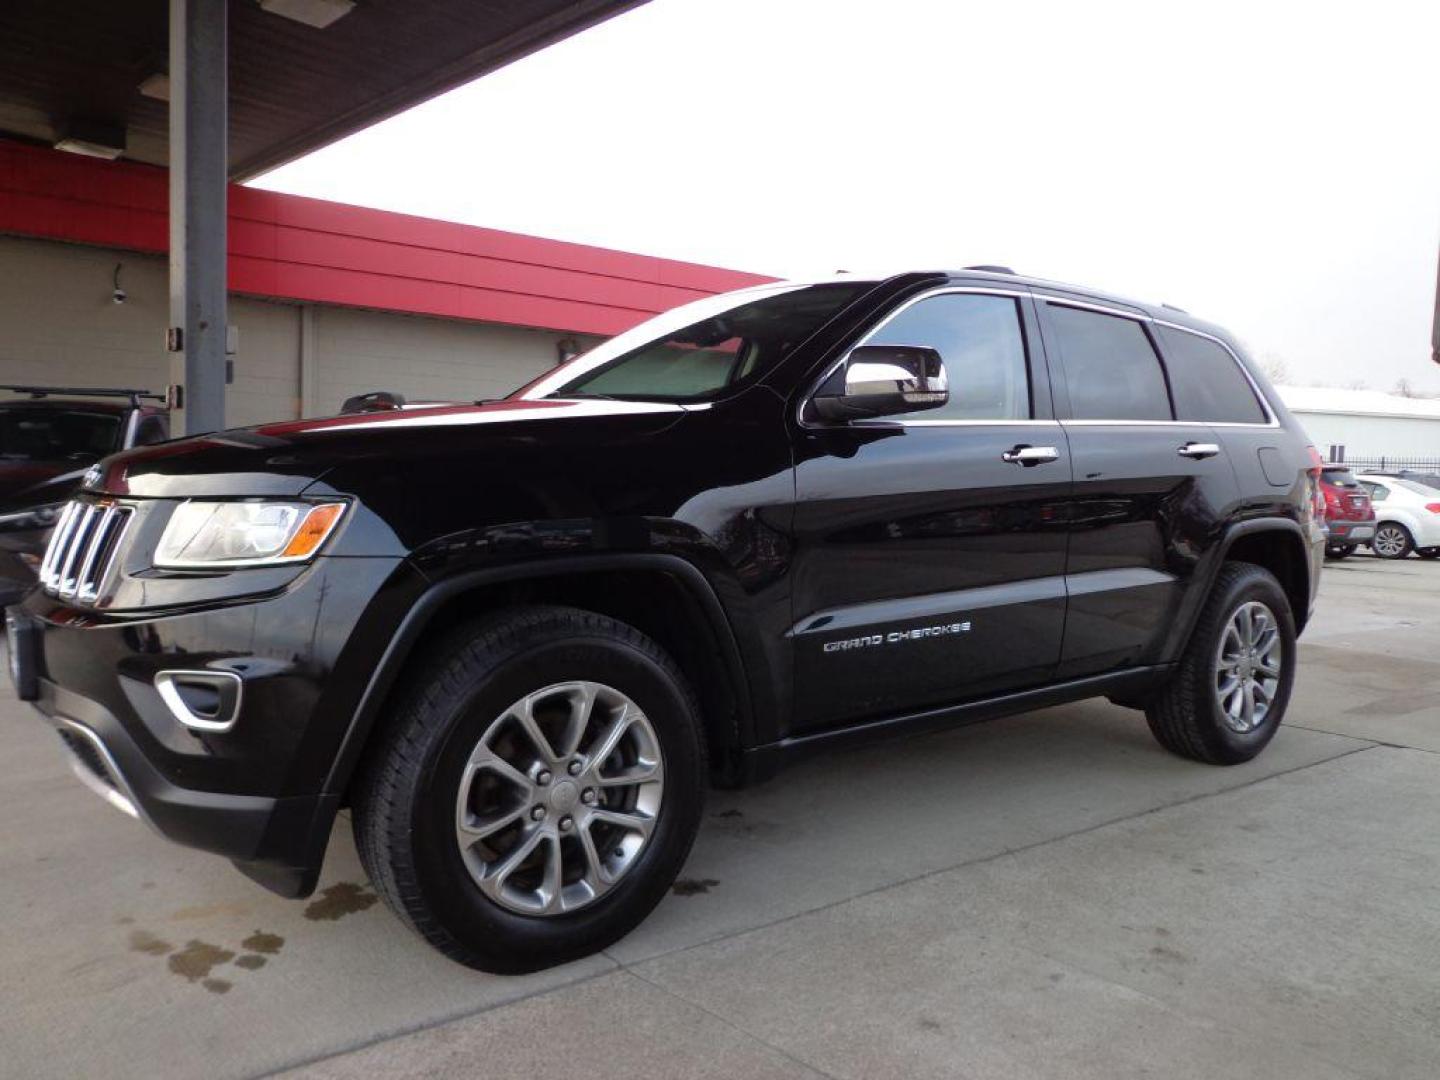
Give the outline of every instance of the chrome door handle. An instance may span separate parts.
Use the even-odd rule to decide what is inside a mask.
[[[1058,448],[1046,446],[1032,446],[1018,445],[1012,449],[1002,453],[1002,460],[1028,467],[1044,463],[1053,462],[1059,458]]]
[[[1190,442],[1180,447],[1176,452],[1181,456],[1199,460],[1215,456],[1221,452],[1218,444],[1208,443]]]

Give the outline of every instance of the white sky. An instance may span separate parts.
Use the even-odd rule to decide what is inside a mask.
[[[1417,389],[1440,393],[1440,369],[1428,360],[1440,226],[1440,2],[1181,2],[888,0],[658,0],[263,177],[258,187],[782,276],[940,268],[983,262],[1180,306],[1233,329],[1263,361],[1283,360],[1291,382],[1390,388],[1403,376]]]

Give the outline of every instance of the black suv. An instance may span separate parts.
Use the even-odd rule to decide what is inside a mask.
[[[23,398],[0,401],[0,607],[18,601],[33,583],[50,531],[65,503],[79,490],[85,470],[106,455],[135,446],[148,445],[168,439],[168,413],[164,406],[146,403],[165,399],[139,389],[77,388],[4,385],[0,390],[23,394]]]
[[[171,839],[223,854],[277,893],[302,897],[314,888],[338,808],[350,805],[358,851],[376,887],[405,922],[453,959],[488,971],[525,971],[599,950],[633,928],[668,890],[696,835],[706,783],[745,784],[812,752],[1100,695],[1144,712],[1158,741],[1181,756],[1221,765],[1249,760],[1271,740],[1286,708],[1322,562],[1317,455],[1232,337],[1181,313],[1013,275],[970,271],[760,287],[697,301],[621,335],[500,401],[287,422],[205,436],[107,458],[60,520],[37,587],[10,621],[12,669],[20,691],[56,728],[82,780]]]

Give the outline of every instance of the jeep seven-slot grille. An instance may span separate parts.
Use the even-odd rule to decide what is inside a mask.
[[[61,598],[85,602],[95,601],[102,591],[120,548],[120,543],[133,509],[110,502],[92,502],[76,500],[69,503],[64,509],[53,533],[40,569],[40,582],[46,591]]]

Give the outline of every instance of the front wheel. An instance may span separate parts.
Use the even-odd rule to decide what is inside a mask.
[[[1394,522],[1383,522],[1377,527],[1371,546],[1376,555],[1385,559],[1403,559],[1414,549],[1414,543],[1411,534],[1404,526]]]
[[[1325,554],[1327,558],[1334,560],[1340,560],[1348,557],[1354,553],[1355,549],[1355,545],[1334,545],[1326,548]]]
[[[1223,565],[1174,676],[1147,705],[1146,716],[1154,736],[1166,749],[1193,760],[1220,765],[1238,764],[1254,758],[1272,739],[1284,715],[1292,689],[1297,645],[1293,616],[1285,591],[1269,571],[1252,563],[1234,562]]]
[[[1421,559],[1432,560],[1440,558],[1440,547],[1426,547],[1417,549],[1416,553]]]
[[[556,606],[512,609],[461,627],[434,646],[431,661],[412,672],[383,736],[370,751],[354,802],[354,830],[362,864],[391,908],[434,947],[465,965],[501,974],[535,970],[599,951],[632,930],[664,896],[690,850],[700,822],[706,772],[698,709],[679,667],[654,642],[626,624],[595,614]]]

